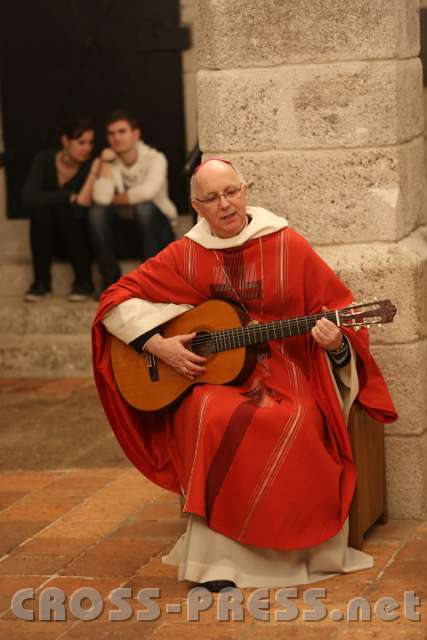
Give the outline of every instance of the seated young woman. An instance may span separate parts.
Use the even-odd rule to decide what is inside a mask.
[[[29,302],[35,302],[43,299],[51,293],[51,270],[52,260],[55,253],[55,238],[60,235],[66,254],[72,265],[74,273],[74,281],[68,299],[72,301],[82,301],[92,295],[94,290],[91,273],[91,256],[87,226],[87,213],[92,201],[92,190],[99,164],[99,159],[91,160],[94,141],[94,125],[88,117],[75,117],[64,123],[59,130],[60,146],[42,151],[35,156],[23,188],[22,195],[23,204],[30,210],[30,240],[34,278],[23,299]]]

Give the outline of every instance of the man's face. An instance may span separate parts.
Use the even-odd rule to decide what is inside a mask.
[[[241,184],[239,177],[231,166],[219,161],[211,161],[202,166],[196,176],[196,192],[192,202],[193,206],[200,215],[207,220],[213,232],[220,238],[228,238],[237,235],[242,229],[246,223],[247,187],[245,183]],[[228,198],[222,194],[219,199],[214,197],[225,192],[233,195]]]
[[[118,154],[122,154],[132,149],[137,141],[140,137],[140,129],[133,129],[129,123],[125,120],[119,120],[107,126],[107,138],[109,146]]]

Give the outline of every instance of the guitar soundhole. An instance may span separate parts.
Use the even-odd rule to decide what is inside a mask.
[[[211,340],[209,332],[198,332],[194,338],[191,343],[191,350],[198,355],[205,357],[212,355],[212,351],[210,350]]]

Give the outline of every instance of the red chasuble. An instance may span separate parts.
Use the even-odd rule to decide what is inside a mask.
[[[108,289],[102,297],[93,328],[93,351],[95,379],[105,411],[121,446],[129,458],[144,475],[162,487],[185,495],[185,511],[204,517],[210,528],[242,543],[276,549],[296,549],[316,545],[338,533],[347,517],[355,483],[355,472],[348,433],[329,369],[325,352],[309,334],[271,342],[265,352],[260,354],[253,374],[241,386],[196,385],[174,410],[149,413],[136,410],[126,403],[115,386],[110,363],[109,335],[100,320],[112,307],[130,298],[139,297],[148,301],[196,305],[211,298],[228,298],[244,304],[253,319],[265,322],[320,312],[323,305],[331,309],[343,307],[352,301],[351,293],[301,236],[288,227],[231,249],[209,250],[185,237],[175,242]],[[358,400],[372,417],[379,421],[391,422],[397,417],[384,380],[368,349],[368,331],[344,329],[358,355],[357,362],[360,385]]]

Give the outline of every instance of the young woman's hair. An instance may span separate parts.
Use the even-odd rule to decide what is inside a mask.
[[[75,116],[69,118],[63,122],[59,128],[59,135],[60,137],[64,135],[71,139],[78,139],[81,135],[87,131],[94,130],[94,124],[92,120],[87,116]]]

